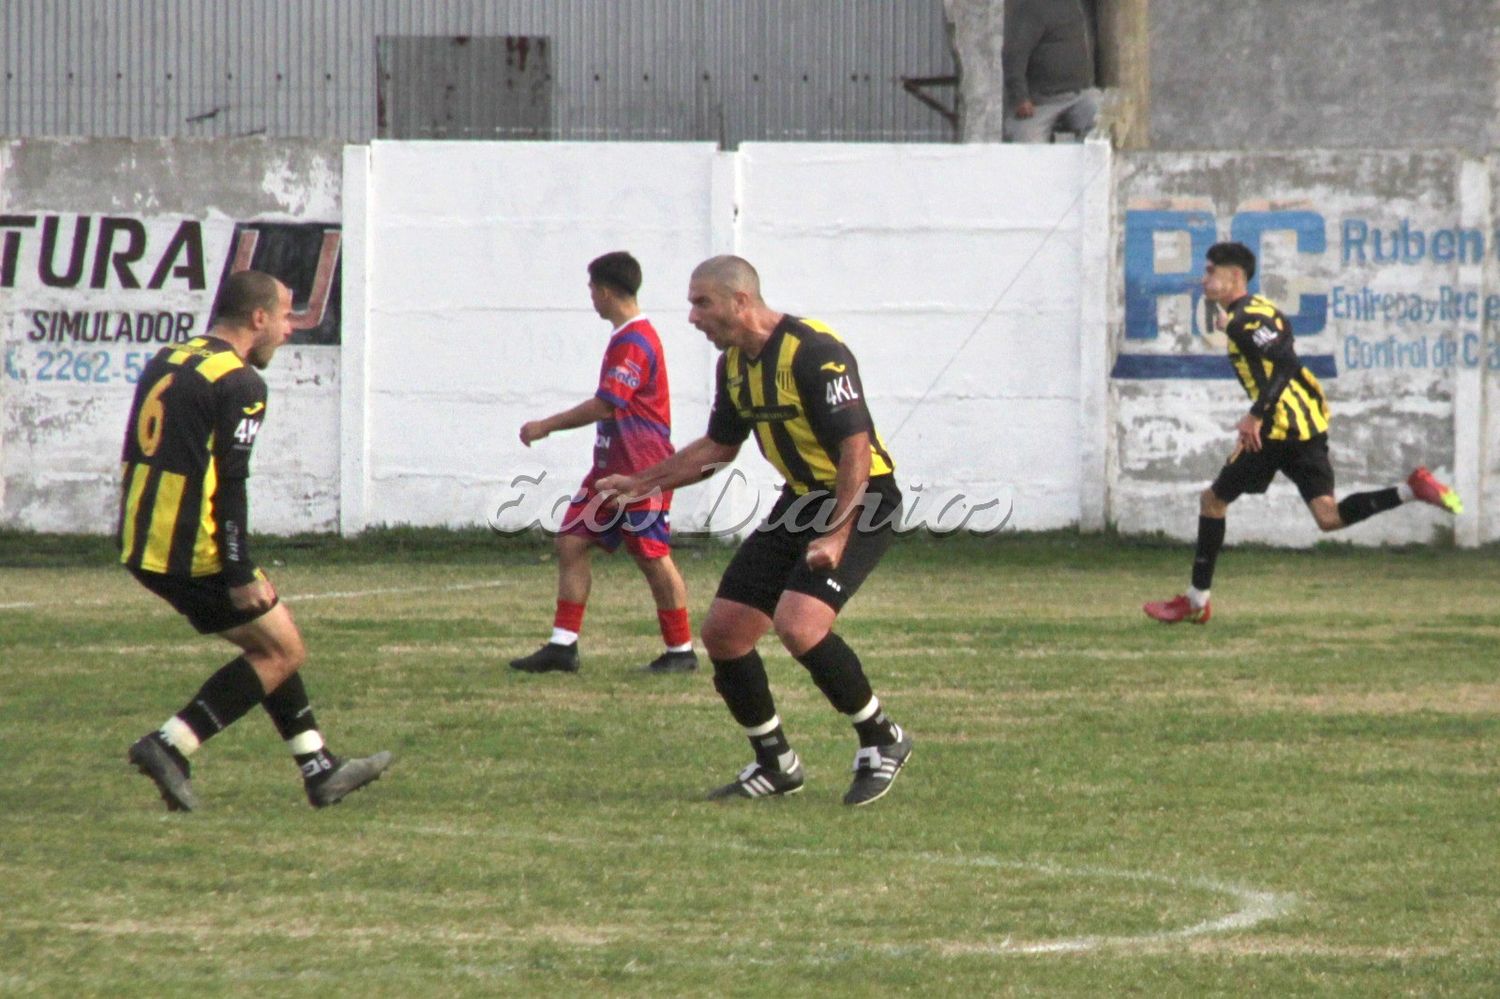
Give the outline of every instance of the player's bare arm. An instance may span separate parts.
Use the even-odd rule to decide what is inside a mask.
[[[612,414],[613,410],[609,404],[597,397],[592,397],[578,405],[540,420],[526,422],[520,429],[520,441],[528,447],[534,442],[543,439],[555,432],[585,426],[607,418]]]
[[[871,443],[869,432],[859,432],[846,438],[841,442],[835,486],[835,505],[829,532],[813,540],[806,550],[805,559],[810,569],[828,571],[838,567],[855,524],[858,508],[868,482],[871,463]]]
[[[739,446],[721,444],[704,435],[667,459],[634,475],[613,475],[602,478],[595,484],[598,492],[618,503],[629,503],[655,493],[699,482],[710,477],[738,454]]]

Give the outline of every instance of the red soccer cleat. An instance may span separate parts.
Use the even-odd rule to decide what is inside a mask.
[[[1211,615],[1211,601],[1207,602],[1200,608],[1194,608],[1186,595],[1178,595],[1170,600],[1146,602],[1143,606],[1144,612],[1150,617],[1161,622],[1171,624],[1180,623],[1185,621],[1200,625],[1207,623]]]
[[[1419,467],[1412,472],[1407,481],[1416,499],[1441,508],[1453,514],[1463,513],[1463,505],[1461,499],[1453,489],[1440,481],[1424,467]]]

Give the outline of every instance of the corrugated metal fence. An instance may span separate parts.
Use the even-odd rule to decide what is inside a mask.
[[[7,0],[0,8],[0,133],[5,136],[184,137],[257,135],[336,138],[357,143],[380,137],[537,138],[539,113],[549,119],[542,133],[558,139],[714,140],[730,148],[746,140],[953,141],[952,121],[905,90],[903,79],[948,76],[956,72],[941,0],[239,0]],[[532,103],[509,116],[484,105],[513,98],[519,78],[492,65],[495,48],[457,40],[509,38],[546,41],[545,77],[530,81]],[[432,42],[445,37],[452,46],[434,70]],[[398,134],[398,122],[415,122],[416,134]],[[393,110],[390,100],[419,104]],[[545,83],[545,112],[536,101]]]

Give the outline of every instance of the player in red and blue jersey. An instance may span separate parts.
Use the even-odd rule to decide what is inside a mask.
[[[603,476],[633,474],[672,456],[670,394],[665,358],[658,335],[636,301],[643,274],[631,254],[617,250],[589,263],[589,287],[595,311],[613,327],[601,366],[598,388],[592,397],[572,408],[522,425],[519,438],[527,446],[557,431],[596,424],[594,462],[563,518],[555,544],[559,560],[558,593],[551,639],[533,654],[511,661],[511,668],[527,672],[576,671],[579,667],[578,638],[591,585],[590,552],[595,545],[612,554],[623,543],[649,582],[666,650],[644,668],[656,673],[683,672],[697,669],[683,580],[671,556],[669,516],[672,492],[660,492],[620,508],[604,503],[593,486]]]

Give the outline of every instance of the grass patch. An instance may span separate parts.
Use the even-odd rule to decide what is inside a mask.
[[[231,650],[192,631],[114,565],[107,541],[0,534],[0,885],[0,993],[124,995],[786,995],[1491,995],[1500,976],[1500,681],[1495,672],[1500,565],[1490,552],[1439,550],[1226,551],[1209,627],[1167,628],[1146,621],[1138,604],[1180,587],[1191,553],[1183,546],[1071,534],[902,540],[849,608],[841,625],[885,703],[918,740],[912,763],[888,798],[857,812],[841,806],[854,740],[796,663],[769,640],[761,644],[783,719],[808,768],[808,790],[793,800],[723,808],[698,799],[744,764],[749,752],[705,675],[658,677],[636,672],[658,645],[648,591],[627,558],[597,559],[578,676],[525,676],[504,667],[547,634],[556,568],[544,540],[401,529],[337,538],[262,539],[256,548],[304,628],[311,655],[305,675],[326,736],[345,754],[392,748],[399,760],[387,778],[333,810],[309,810],[290,760],[259,712],[214,740],[194,760],[202,812],[171,817],[123,757],[129,742],[180,706]],[[678,552],[698,623],[730,550],[699,541]]]

